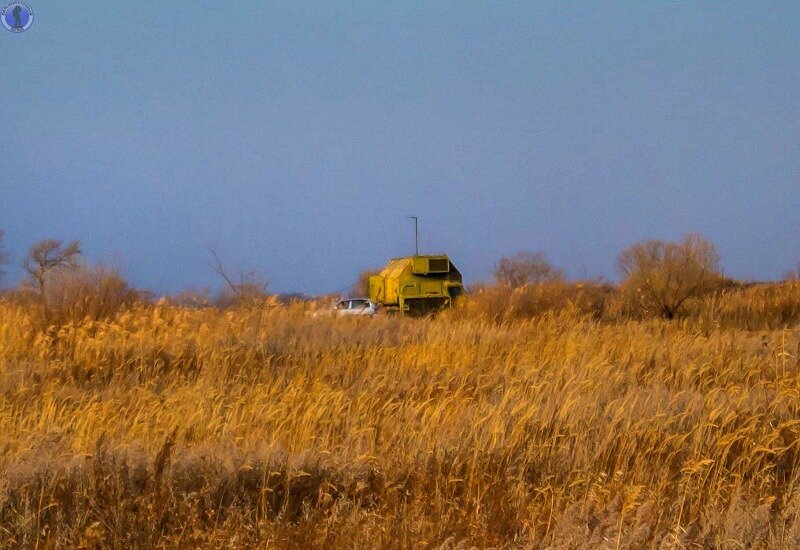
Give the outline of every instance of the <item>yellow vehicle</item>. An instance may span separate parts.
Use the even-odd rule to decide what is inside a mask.
[[[457,298],[463,294],[462,275],[445,254],[440,255],[418,255],[392,259],[382,271],[369,279],[369,296],[371,300],[388,309],[406,314],[419,315],[435,311],[453,305]]]

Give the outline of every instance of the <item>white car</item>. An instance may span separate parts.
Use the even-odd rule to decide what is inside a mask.
[[[341,316],[349,316],[353,315],[360,316],[374,316],[377,312],[377,305],[369,299],[361,298],[354,299],[348,299],[339,301],[333,308],[336,315]]]

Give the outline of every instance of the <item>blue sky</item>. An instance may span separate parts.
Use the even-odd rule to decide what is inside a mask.
[[[226,2],[213,4],[70,2],[30,0],[36,18],[28,32],[13,34],[1,28],[0,131],[0,223],[17,266],[32,242],[47,237],[81,240],[88,259],[119,265],[134,283],[167,293],[189,286],[219,286],[206,247],[214,246],[229,269],[263,272],[274,291],[319,293],[346,288],[360,270],[414,250],[410,215],[419,215],[422,252],[448,252],[471,283],[489,277],[496,259],[520,250],[543,250],[570,275],[614,275],[615,257],[622,248],[643,238],[675,239],[696,230],[717,243],[728,275],[754,279],[778,278],[800,260],[800,3],[686,2],[565,3]],[[9,283],[21,274],[17,267],[9,269]]]

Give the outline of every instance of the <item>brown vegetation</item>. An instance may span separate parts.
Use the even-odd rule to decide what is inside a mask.
[[[377,275],[382,271],[379,269],[368,269],[360,272],[356,281],[350,291],[352,296],[357,297],[369,297],[369,281],[370,277]]]
[[[44,291],[19,289],[0,298],[0,547],[115,547],[470,548],[786,548],[800,545],[800,335],[800,281],[749,286],[720,279],[683,299],[669,320],[663,309],[631,304],[627,291],[599,280],[572,282],[560,278],[473,288],[460,308],[424,320],[384,316],[371,319],[312,317],[314,304],[261,299],[212,300],[209,291],[189,292],[157,302],[132,288],[113,270],[79,264],[47,274]],[[646,245],[667,260],[650,271],[668,280],[662,265],[682,266],[662,245]]]
[[[498,284],[514,287],[519,287],[530,284],[546,283],[564,280],[563,270],[553,267],[547,259],[546,255],[542,250],[534,253],[520,252],[511,257],[503,258],[495,265],[494,274],[495,279]]]
[[[5,231],[0,228],[0,282],[5,274],[5,271],[1,268],[8,263],[8,254],[5,248]]]
[[[243,546],[269,543],[283,547],[609,547],[793,547],[800,541],[798,335],[784,328],[798,323],[800,286],[794,284],[715,295],[689,309],[681,321],[611,319],[605,306],[595,315],[596,302],[614,299],[604,285],[564,287],[558,300],[554,288],[531,286],[505,298],[511,306],[540,300],[548,307],[523,314],[486,314],[487,292],[475,294],[463,310],[430,319],[381,318],[369,320],[311,318],[300,304],[277,308],[198,309],[140,304],[124,306],[109,319],[69,321],[56,330],[36,329],[29,307],[0,303],[0,446],[0,539],[3,546]],[[773,330],[751,333],[735,323],[761,318]]]
[[[533,318],[549,313],[569,311],[588,316],[598,320],[610,318],[616,298],[616,291],[613,286],[600,280],[592,280],[573,282],[557,280],[536,284],[528,284],[516,287],[504,284],[491,286],[487,285],[477,286],[472,289],[463,307],[449,314],[455,317],[476,317],[495,322],[510,321]]]
[[[28,274],[42,301],[46,306],[46,298],[45,294],[46,284],[51,275],[67,269],[73,269],[78,267],[81,253],[80,244],[76,241],[64,246],[61,241],[50,239],[41,241],[30,248],[28,255],[23,262],[23,268]]]
[[[659,314],[669,319],[674,318],[688,301],[712,290],[717,286],[722,278],[719,269],[719,256],[714,245],[697,234],[685,235],[682,241],[674,243],[655,240],[642,241],[624,250],[618,258],[618,267],[624,278],[621,289],[628,302],[634,309],[642,312]]]
[[[254,270],[241,271],[237,280],[225,269],[218,255],[213,249],[209,248],[213,261],[212,265],[214,270],[221,278],[225,284],[218,294],[214,301],[215,305],[222,308],[226,308],[261,304],[268,299],[267,290],[268,282]]]
[[[46,286],[24,280],[19,289],[6,292],[4,296],[5,302],[17,305],[25,309],[32,330],[45,330],[51,333],[67,323],[87,320],[102,321],[113,317],[122,309],[141,302],[148,302],[152,300],[152,294],[146,291],[133,289],[117,270],[100,265],[92,266],[76,263],[65,269],[54,269],[47,273]]]

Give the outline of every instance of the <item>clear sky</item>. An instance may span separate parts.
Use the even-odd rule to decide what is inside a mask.
[[[215,2],[75,2],[28,0],[36,18],[28,31],[16,35],[0,27],[0,223],[17,266],[31,242],[47,237],[81,240],[88,259],[121,266],[133,283],[167,293],[189,286],[219,286],[205,246],[214,245],[230,271],[255,269],[267,276],[274,291],[319,293],[348,287],[360,270],[414,250],[410,215],[419,215],[422,252],[448,252],[470,282],[488,278],[497,259],[520,250],[543,250],[572,276],[614,274],[615,257],[622,248],[643,238],[673,239],[697,230],[718,244],[727,275],[758,279],[778,278],[800,261],[800,2],[639,2],[578,4],[563,2]]]

